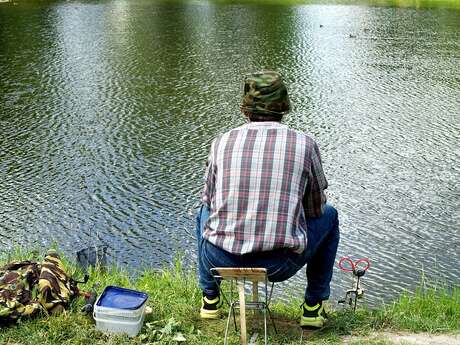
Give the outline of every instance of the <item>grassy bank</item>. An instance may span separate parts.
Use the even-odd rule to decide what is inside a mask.
[[[184,340],[186,344],[222,344],[223,340],[224,320],[201,322],[198,312],[201,295],[196,283],[195,273],[185,271],[178,263],[175,268],[162,271],[146,271],[135,279],[130,279],[126,272],[115,268],[105,272],[95,270],[91,272],[90,280],[83,288],[89,289],[94,282],[99,281],[102,287],[106,285],[116,285],[133,288],[147,292],[149,296],[148,304],[153,308],[153,314],[147,317],[140,335],[131,339],[124,336],[109,336],[96,331],[92,320],[79,312],[82,303],[81,299],[74,302],[70,310],[61,315],[48,317],[43,315],[32,320],[23,321],[17,325],[10,326],[0,331],[0,344],[5,345],[33,344],[52,345],[79,344],[176,344]],[[405,295],[395,302],[381,307],[376,310],[360,310],[356,313],[340,311],[333,314],[327,326],[322,330],[303,334],[304,343],[327,344],[340,343],[343,335],[366,335],[384,329],[439,333],[460,332],[460,287],[447,290],[443,288],[418,289],[415,294]],[[301,331],[297,324],[299,313],[299,300],[288,304],[274,304],[273,308],[279,331],[279,335],[271,335],[270,344],[299,344]],[[350,344],[388,344],[382,340],[360,340]],[[230,344],[238,344],[238,335],[233,331]],[[71,272],[75,272],[75,267],[69,263],[65,263]]]

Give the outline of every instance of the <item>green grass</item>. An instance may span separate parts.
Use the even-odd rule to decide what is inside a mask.
[[[127,272],[115,267],[107,271],[95,270],[90,271],[90,281],[82,289],[88,289],[97,281],[101,283],[101,291],[105,285],[117,285],[144,291],[149,294],[148,304],[153,308],[153,314],[147,317],[140,335],[131,339],[122,335],[106,335],[97,331],[91,318],[80,313],[79,310],[82,305],[82,300],[76,300],[68,311],[58,316],[50,316],[42,315],[31,320],[24,320],[17,325],[8,326],[0,331],[0,345],[39,344],[43,345],[92,344],[179,344],[178,340],[185,338],[187,344],[222,344],[225,320],[203,321],[199,318],[199,310],[201,293],[197,286],[195,272],[186,270],[178,263],[175,267],[161,271],[148,270],[134,280]],[[334,312],[326,327],[319,331],[303,332],[304,343],[319,344],[336,344],[341,342],[341,337],[347,335],[367,335],[374,331],[387,329],[437,333],[460,332],[460,287],[448,288],[433,288],[417,289],[414,294],[405,294],[393,303],[385,305],[375,310],[360,309],[355,313],[344,311]],[[270,344],[298,344],[302,333],[297,324],[299,313],[299,301],[295,300],[287,304],[273,304],[273,310],[279,331],[278,335],[271,334]],[[358,340],[352,344],[388,345],[385,340]],[[239,344],[238,335],[232,331],[230,344]],[[66,260],[69,272],[77,273],[75,266]],[[30,256],[16,252],[11,256],[22,259]]]

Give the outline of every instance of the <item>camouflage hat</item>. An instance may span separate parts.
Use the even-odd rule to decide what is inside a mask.
[[[243,110],[258,114],[277,115],[285,115],[290,109],[290,103],[286,87],[282,79],[280,74],[274,71],[261,71],[246,76],[244,81],[243,98],[241,108]]]

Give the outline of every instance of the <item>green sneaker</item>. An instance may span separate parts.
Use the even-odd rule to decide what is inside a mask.
[[[301,306],[303,313],[301,317],[300,324],[301,327],[320,328],[324,326],[324,325],[327,320],[327,315],[324,309],[322,302],[318,303],[313,306],[308,306],[305,301]]]
[[[200,315],[202,319],[216,319],[220,318],[220,308],[222,305],[222,301],[219,296],[216,297],[210,300],[207,296],[203,296],[202,299],[202,306],[200,310]]]

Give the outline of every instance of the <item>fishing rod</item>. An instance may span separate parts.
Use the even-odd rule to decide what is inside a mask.
[[[345,297],[337,302],[340,304],[348,304],[355,312],[357,304],[357,300],[362,298],[364,295],[364,290],[361,286],[361,278],[365,275],[366,271],[370,268],[370,260],[367,258],[362,258],[355,261],[348,257],[343,257],[339,262],[339,268],[346,272],[351,272],[353,275],[353,283],[352,288],[346,290]]]

